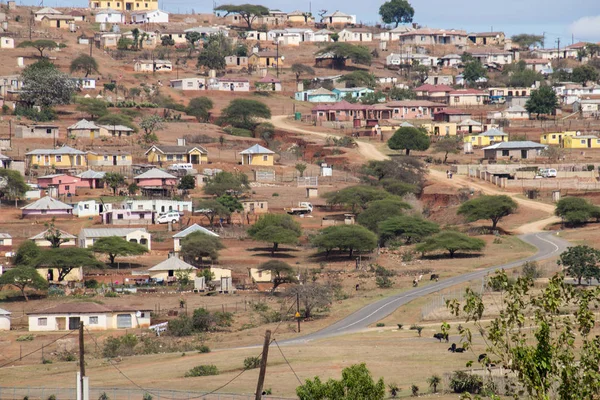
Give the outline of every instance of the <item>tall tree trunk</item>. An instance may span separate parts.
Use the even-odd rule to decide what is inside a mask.
[[[407,148],[405,151],[405,155],[408,156],[409,156],[410,152],[410,149]]]
[[[22,286],[21,288],[21,292],[26,301],[27,303],[28,301],[29,300],[27,295],[25,291],[26,286]]]
[[[353,248],[348,249],[350,250],[349,255],[350,258],[352,258],[353,254]]]
[[[454,255],[456,250],[449,250],[450,256],[450,258],[454,258]]]

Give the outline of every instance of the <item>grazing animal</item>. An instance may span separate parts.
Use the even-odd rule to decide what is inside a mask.
[[[455,343],[452,343],[451,347],[447,349],[449,350],[448,351],[455,353],[453,352],[455,352],[457,347]]]
[[[462,353],[466,350],[465,349],[461,347],[459,349],[458,346],[455,350],[456,353]]]
[[[439,340],[441,344],[441,341],[444,340],[447,342],[449,342],[449,335],[446,333],[436,333],[432,336],[435,338]]]
[[[430,279],[430,281],[436,280],[436,282],[439,278],[439,274],[431,274]]]
[[[485,353],[481,354],[480,354],[478,358],[478,362],[480,362],[480,363],[487,358],[487,354]]]
[[[454,353],[462,353],[466,350],[462,347],[457,347],[455,343],[452,343],[451,347],[447,350]]]

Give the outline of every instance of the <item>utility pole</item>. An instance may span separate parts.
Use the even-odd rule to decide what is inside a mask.
[[[278,79],[279,77],[279,41],[276,37],[276,75]]]
[[[264,381],[266,373],[267,361],[271,335],[271,330],[266,330],[265,334],[265,338],[263,346],[263,350],[261,358],[260,368],[255,397],[255,400],[261,400],[262,396]]]
[[[297,310],[296,314],[298,329],[298,333],[302,332],[301,331],[300,322],[301,318],[300,314],[299,297],[299,293],[297,292],[296,296]]]
[[[560,61],[560,38],[561,37],[557,38],[557,52],[558,58]]]
[[[80,378],[81,396],[81,400],[82,400],[86,397],[85,394],[84,383],[85,371],[84,348],[84,323],[80,320],[79,327],[79,356]]]

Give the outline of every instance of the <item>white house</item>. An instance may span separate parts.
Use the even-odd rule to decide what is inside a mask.
[[[146,307],[138,307],[126,305],[119,306],[115,305],[113,306],[101,305],[96,303],[76,302],[60,304],[43,310],[28,313],[29,331],[34,332],[77,330],[81,321],[88,330],[134,329],[137,328],[149,328],[151,319],[150,315],[152,310]]]
[[[48,7],[44,7],[34,13],[34,19],[37,21],[42,21],[43,18],[47,16],[54,16],[63,15],[63,13],[55,9]]]
[[[350,15],[336,10],[335,12],[323,15],[321,19],[321,23],[324,23],[330,25],[337,25],[356,24],[356,15]]]
[[[50,247],[51,243],[46,238],[47,232],[48,234],[48,229],[47,229],[27,239],[34,242],[37,246],[42,247]],[[64,242],[60,246],[63,247],[76,246],[76,241],[77,237],[63,230],[59,230],[60,236]]]
[[[400,40],[400,35],[404,34],[410,31],[414,30],[414,28],[410,25],[399,25],[399,26],[389,31],[389,40],[394,41],[396,41]]]
[[[82,90],[95,90],[96,88],[96,79],[94,78],[85,77],[78,80],[79,86]]]
[[[169,15],[168,13],[158,9],[152,10],[133,12],[131,14],[131,23],[137,24],[138,23],[169,23]]]
[[[9,49],[11,49],[15,47],[15,45],[14,38],[7,36],[0,36],[0,48]]]
[[[112,209],[112,204],[109,203],[105,204],[97,202],[94,200],[84,200],[86,201],[81,201],[74,205],[73,214],[81,218],[87,218],[91,217],[98,216],[104,211]],[[74,235],[73,239],[77,239]]]
[[[127,200],[122,203],[122,208],[140,211],[154,211],[160,213],[164,213],[169,211],[188,212],[192,212],[193,210],[192,201],[164,199],[153,199],[149,200]]]
[[[0,246],[3,247],[8,247],[12,246],[13,242],[12,237],[10,234],[6,233],[0,233]]]
[[[115,236],[120,237],[130,242],[142,244],[151,250],[151,234],[144,228],[85,228],[80,231],[78,241],[79,239],[79,247],[84,248],[90,248],[95,242],[95,241],[103,237],[108,237]]]
[[[157,59],[153,60],[139,60],[134,63],[134,72],[168,72],[172,71],[172,65],[171,61],[167,60],[160,60]]]
[[[525,108],[519,105],[515,105],[513,106],[508,108],[502,111],[502,118],[505,119],[511,120],[524,119],[529,119],[530,115]]]
[[[370,42],[373,40],[373,36],[372,32],[365,28],[346,28],[339,32],[339,42]]]
[[[195,90],[193,91],[202,90],[206,90],[206,80],[203,78],[189,77],[191,78],[182,78],[178,79],[170,80],[170,86],[177,90],[188,91]]]
[[[331,40],[331,36],[334,32],[324,29],[309,33],[305,33],[305,41],[318,42],[330,42]]]
[[[196,276],[196,272],[197,268],[185,262],[177,257],[173,256],[148,269],[147,271],[150,278],[167,282],[173,282],[177,280],[176,275],[175,276],[176,271],[183,271],[190,272],[190,278],[192,279]]]
[[[124,15],[119,11],[112,9],[103,9],[98,11],[97,11],[94,18],[96,23],[110,23],[117,24],[124,23],[125,21]]]
[[[0,308],[0,331],[9,331],[11,327],[11,320],[10,318],[11,312],[8,311]]]
[[[173,237],[174,243],[174,251],[177,252],[181,251],[181,241],[190,234],[196,232],[201,232],[207,235],[215,237],[219,237],[219,235],[197,224],[194,224],[172,236]]]

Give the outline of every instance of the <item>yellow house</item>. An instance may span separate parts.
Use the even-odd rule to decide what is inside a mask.
[[[123,166],[132,165],[132,154],[128,152],[117,149],[95,149],[87,152],[88,162],[89,166]]]
[[[110,8],[119,11],[131,11],[154,10],[158,10],[158,0],[137,0],[133,1],[129,0],[89,0],[89,8],[94,9],[108,9]]]
[[[206,149],[201,146],[186,146],[184,140],[181,145],[174,146],[154,145],[149,149],[147,150],[145,154],[149,163],[188,163],[196,165],[208,163],[208,153]]]
[[[274,152],[262,146],[255,144],[255,145],[239,153],[242,157],[242,165],[249,165],[270,166],[274,166]]]
[[[579,136],[568,136],[564,137],[563,142],[563,148],[574,149],[599,148],[600,148],[600,137],[593,135],[581,135]]]
[[[86,153],[65,145],[56,149],[37,149],[30,152],[26,153],[27,161],[29,167],[40,167],[44,166],[49,167],[53,167],[57,169],[78,168],[87,167],[87,160]]]
[[[297,10],[287,14],[287,19],[289,23],[296,24],[310,24],[314,23],[314,18],[311,13]]]
[[[272,276],[271,271],[267,270],[261,271],[257,268],[248,268],[249,276],[252,280],[253,282],[258,283],[267,283],[272,281]]]
[[[59,281],[61,269],[57,268],[52,268],[40,267],[36,269],[39,275],[49,282],[55,282]],[[83,280],[83,267],[74,268],[67,273],[64,277],[62,277],[61,281],[66,282],[73,282],[71,281],[80,282]]]
[[[280,53],[278,59],[276,51],[260,51],[251,54],[248,58],[248,65],[256,67],[274,67],[278,65],[281,68],[283,65],[283,58]]]
[[[422,124],[421,127],[427,130],[430,135],[439,136],[457,136],[457,124],[453,122],[434,122],[430,123]]]
[[[171,257],[152,267],[147,270],[148,275],[153,279],[162,280],[166,282],[173,282],[177,280],[177,274],[182,274],[189,273],[188,278],[193,279],[196,275],[197,268],[185,262],[177,257]]]
[[[68,29],[70,24],[75,22],[75,17],[68,15],[47,15],[41,18],[41,25],[45,27],[53,28]]]
[[[543,133],[540,137],[540,143],[547,145],[556,145],[563,146],[563,140],[568,137],[572,137],[577,135],[577,131],[567,131],[563,132],[557,132]]]
[[[473,135],[469,135],[464,137],[464,142],[470,142],[474,146],[489,146],[496,143],[501,142],[508,142],[508,134],[505,133],[497,129],[494,128],[479,134]]]

